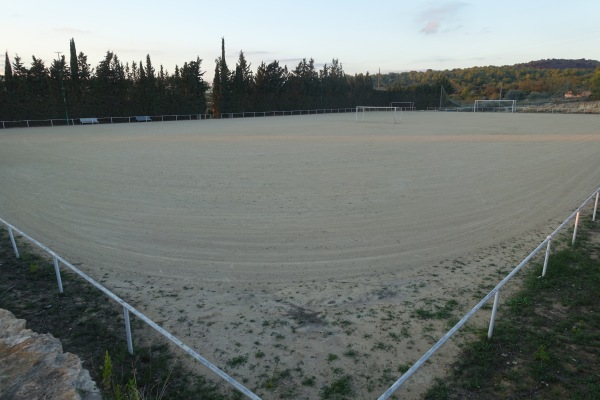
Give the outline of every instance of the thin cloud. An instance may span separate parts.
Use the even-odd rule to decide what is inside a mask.
[[[86,35],[92,33],[91,31],[68,27],[61,27],[53,29],[54,32],[61,33],[65,33],[71,35]]]
[[[249,56],[248,55],[252,56],[261,55],[265,55],[272,54],[272,52],[270,51],[260,51],[262,50],[256,51],[244,51],[242,50],[245,56]]]
[[[286,58],[278,60],[280,62],[286,63],[290,63],[295,62],[293,63],[298,63],[304,59],[304,57],[302,58]],[[308,62],[308,59],[307,60]]]
[[[437,6],[431,6],[426,9],[420,14],[419,21],[424,24],[420,32],[428,35],[431,34],[435,34],[439,33],[443,26],[454,23],[456,13],[461,9],[468,4],[461,2],[450,2]]]

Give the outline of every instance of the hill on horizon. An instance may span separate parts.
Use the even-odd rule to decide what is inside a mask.
[[[589,98],[593,90],[594,77],[600,67],[600,61],[584,59],[542,59],[519,64],[499,66],[480,66],[441,70],[412,71],[408,72],[383,74],[372,78],[375,86],[382,90],[389,90],[397,93],[404,98],[414,98],[417,92],[434,92],[442,84],[446,93],[456,101],[469,103],[476,99],[506,99],[540,101],[563,98],[570,92],[578,99]]]
[[[540,60],[532,61],[526,63],[514,64],[515,67],[543,69],[594,69],[600,66],[600,61],[589,59],[581,58],[583,59],[544,59]]]

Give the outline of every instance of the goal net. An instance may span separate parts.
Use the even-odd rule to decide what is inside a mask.
[[[393,122],[395,124],[400,122],[400,117],[399,113],[400,109],[397,107],[389,107],[367,106],[356,106],[356,122]]]
[[[403,102],[397,101],[399,102],[390,102],[389,106],[392,107],[396,107],[401,111],[411,111],[415,110],[414,103],[415,102]]]
[[[516,100],[475,100],[473,111],[476,112],[510,112],[514,113],[516,110]]]

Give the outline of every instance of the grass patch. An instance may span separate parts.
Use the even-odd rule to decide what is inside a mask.
[[[245,364],[248,360],[248,356],[246,355],[242,355],[234,357],[226,362],[226,364],[230,367],[234,368]]]
[[[330,384],[331,385],[325,385],[321,390],[320,395],[321,399],[330,399],[334,400],[347,398],[353,395],[354,391],[353,391],[351,383],[352,379],[349,375],[344,375]]]
[[[452,318],[454,312],[458,307],[458,302],[452,299],[447,301],[442,307],[436,304],[433,305],[433,308],[427,309],[423,308],[419,308],[415,310],[412,316],[420,319],[436,319],[440,320]]]
[[[452,376],[437,383],[427,392],[426,399],[497,398],[532,398],[536,399],[559,398],[586,399],[600,398],[600,312],[600,261],[600,228],[597,224],[585,223],[578,234],[577,246],[571,246],[569,241],[555,241],[546,276],[541,278],[542,265],[534,264],[524,269],[523,285],[499,310],[493,337],[487,340],[487,332],[482,331],[479,339],[467,345],[460,360],[454,366]]]

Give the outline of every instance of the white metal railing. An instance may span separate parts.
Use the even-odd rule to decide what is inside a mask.
[[[213,118],[211,114],[168,114],[170,115],[118,116],[101,117],[83,118],[85,117],[64,119],[57,118],[51,119],[31,119],[8,121],[0,121],[0,127],[4,129],[12,127],[30,127],[80,125],[91,119],[98,121],[96,123],[103,124],[110,123],[157,122],[191,120],[201,120]],[[343,113],[354,112],[355,108],[335,108],[333,109],[309,109],[305,110],[301,109],[282,111],[270,111],[222,113],[220,119],[277,116],[309,115]]]
[[[62,279],[60,273],[59,263],[65,266],[84,279],[123,307],[128,351],[133,355],[133,349],[131,329],[129,314],[131,312],[152,328],[209,369],[247,397],[251,399],[260,400],[260,397],[255,394],[189,347],[187,345],[129,304],[83,272],[49,248],[6,221],[0,217],[0,223],[4,224],[8,230],[10,240],[17,259],[20,257],[13,231],[17,233],[47,253],[52,256],[60,294],[63,293]]]
[[[169,121],[196,120],[211,119],[211,114],[170,114],[166,115],[159,115],[151,116],[147,115],[141,116],[120,116],[98,117],[83,117],[64,119],[65,118],[41,119],[30,119],[7,121],[0,121],[0,127],[4,129],[12,127],[37,127],[48,126],[52,127],[57,126],[71,126],[89,123],[88,120],[94,120],[94,124],[118,123],[147,122],[159,121],[162,122]]]
[[[575,217],[575,221],[572,239],[572,244],[576,243],[575,242],[580,213],[583,208],[595,197],[592,220],[596,221],[596,216],[600,191],[600,187],[591,195],[562,223],[527,256],[499,283],[451,329],[433,346],[385,392],[377,400],[388,399],[397,390],[451,337],[481,308],[494,296],[494,301],[488,331],[488,338],[492,337],[499,300],[500,289],[536,255],[546,245],[546,250],[542,276],[545,276],[547,266],[550,253],[550,247],[551,241],[559,232],[563,228]]]
[[[355,108],[336,108],[332,109],[308,109],[304,110],[302,109],[279,111],[241,112],[225,113],[220,114],[220,119],[235,118],[262,117],[277,116],[309,115],[326,114],[345,113],[354,112]]]

